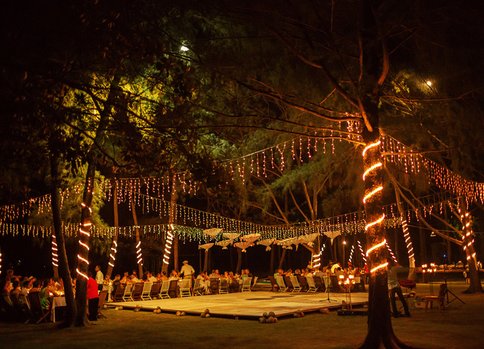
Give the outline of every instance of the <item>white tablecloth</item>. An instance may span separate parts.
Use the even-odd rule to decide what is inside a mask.
[[[65,307],[66,305],[66,300],[64,296],[60,296],[56,297],[53,297],[52,302],[51,317],[51,321],[55,323],[55,311],[57,307]]]

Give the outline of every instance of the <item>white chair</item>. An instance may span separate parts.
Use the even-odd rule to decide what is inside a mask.
[[[191,280],[189,279],[182,279],[181,281],[180,279],[179,285],[180,297],[190,297],[192,296],[190,286],[191,288]]]
[[[316,292],[317,290],[314,279],[312,275],[306,275],[306,279],[308,284],[308,288],[307,292]]]
[[[130,283],[127,283],[125,287],[124,292],[122,298],[124,302],[133,300],[131,299],[132,291],[134,284]]]
[[[285,284],[283,276],[279,275],[278,274],[275,278],[277,284],[280,292],[284,292],[288,289],[287,288]]]
[[[252,277],[244,277],[242,281],[242,285],[241,292],[251,292],[251,285]]]
[[[195,283],[193,289],[193,296],[202,296],[205,292],[205,288],[202,284],[201,280],[197,278],[196,280],[195,278]]]
[[[167,299],[171,298],[168,291],[169,291],[170,281],[168,280],[163,280],[159,295],[160,299]]]
[[[289,278],[291,283],[293,287],[292,292],[300,292],[301,290],[301,288],[298,280],[296,275],[291,275]]]
[[[142,289],[141,299],[144,300],[152,300],[151,295],[151,290],[153,283],[154,282],[145,282],[143,285],[143,291]]]

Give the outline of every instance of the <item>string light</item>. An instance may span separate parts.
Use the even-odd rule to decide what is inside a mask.
[[[53,267],[56,268],[58,267],[58,248],[55,235],[52,235],[51,245],[52,263]]]
[[[364,162],[365,169],[364,170],[363,179],[367,181],[367,175],[371,172],[382,167],[378,165],[379,161],[380,153],[379,147],[381,143],[380,139],[377,140],[367,144],[363,150],[362,155]],[[381,181],[375,176],[372,180],[369,188],[365,192],[363,199],[363,204],[367,204],[371,200],[375,200],[378,194],[383,191],[383,185],[377,182]],[[385,219],[385,213],[382,213],[379,217],[369,222],[365,226],[365,230],[371,237],[374,233],[371,231],[377,227],[377,226],[382,224]],[[384,240],[378,243],[374,241],[371,247],[367,249],[366,256],[370,257],[371,252],[372,253],[386,244],[386,239],[382,239]],[[372,274],[387,267],[388,262],[385,262],[380,258],[379,264],[370,269],[370,273]],[[372,157],[366,158],[370,154],[374,154]],[[371,257],[369,263],[373,263]],[[372,158],[375,158],[372,163]]]
[[[141,241],[139,241],[136,246],[137,262],[138,265],[142,266],[143,264],[142,260],[142,256]]]
[[[385,218],[385,214],[382,214],[378,219],[365,225],[365,231],[366,231],[372,227],[381,223]]]
[[[174,236],[171,231],[167,231],[167,238],[164,251],[163,262],[164,264],[169,265],[170,257],[171,253],[171,249],[174,237]],[[173,229],[173,225],[171,225],[171,229]]]
[[[114,268],[114,263],[116,259],[115,257],[117,252],[117,244],[116,240],[113,239],[112,244],[111,250],[109,256],[110,259],[109,260],[108,265]]]
[[[370,270],[371,275],[372,274],[379,270],[386,268],[388,266],[388,262],[384,262],[386,263],[383,263],[379,265],[378,265]]]
[[[365,254],[361,245],[361,243],[358,239],[357,241],[358,247],[364,263],[365,264],[367,263],[366,254]]]
[[[353,262],[352,260],[355,248],[354,249],[355,245],[353,244],[351,248],[349,257],[348,261],[352,263]]]
[[[390,136],[386,135],[381,138],[383,141],[381,145],[381,150],[386,160],[399,167],[403,167],[406,173],[420,174],[424,173],[427,177],[429,182],[444,190],[457,196],[461,196],[473,201],[484,203],[484,183],[480,182],[476,182],[466,179],[443,166],[433,161],[426,158],[421,154],[417,152]]]
[[[406,219],[402,216],[401,219],[402,228],[404,236],[406,246],[409,260],[413,260],[415,258],[413,246]]]
[[[363,199],[363,201],[364,205],[368,200],[374,196],[379,192],[383,190],[383,186],[378,186],[366,194]]]
[[[389,245],[387,241],[386,243],[386,246],[389,252],[392,259],[395,263],[398,263],[398,261],[392,250]]]
[[[385,239],[379,243],[374,245],[366,251],[366,256],[370,256],[368,255],[373,252],[373,251],[382,247],[386,245],[386,239]]]
[[[88,244],[90,237],[90,231],[92,224],[90,221],[86,219],[79,228],[80,236],[78,240],[79,246],[79,253],[77,254],[78,262],[78,268],[76,268],[77,274],[86,279],[89,277],[81,270],[86,270],[87,272],[89,266],[89,262],[87,258],[89,250]],[[92,209],[86,204],[82,201],[81,207],[88,210],[90,216]]]
[[[378,162],[368,168],[364,173],[362,177],[363,179],[364,181],[366,177],[370,172],[371,172],[376,169],[380,167],[382,167],[382,162]]]

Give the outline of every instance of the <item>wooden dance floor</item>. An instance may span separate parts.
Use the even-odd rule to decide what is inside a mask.
[[[233,318],[244,318],[248,319],[261,317],[264,312],[273,312],[279,317],[291,316],[299,310],[306,313],[319,311],[323,309],[340,309],[343,301],[348,302],[348,295],[343,293],[330,293],[330,302],[327,293],[300,293],[255,291],[253,292],[235,293],[178,298],[123,302],[113,302],[107,304],[124,309],[132,310],[137,308],[142,311],[153,311],[159,307],[163,313],[174,313],[182,311],[189,315],[200,315],[205,309],[209,309],[211,316]],[[358,307],[367,304],[368,293],[351,293],[351,305]]]

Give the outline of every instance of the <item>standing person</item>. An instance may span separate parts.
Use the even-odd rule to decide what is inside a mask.
[[[190,265],[189,265],[187,260],[184,260],[183,262],[183,266],[181,267],[180,274],[183,274],[183,278],[186,279],[191,279],[195,272],[194,268]]]
[[[98,291],[101,291],[103,287],[104,280],[104,276],[99,265],[96,265],[95,269],[96,273],[95,278],[96,284],[97,282]]]
[[[408,305],[403,295],[400,285],[398,281],[397,274],[398,270],[403,268],[397,263],[390,259],[388,265],[390,267],[388,271],[388,287],[390,295],[392,311],[393,316],[398,318],[402,314],[398,311],[396,303],[396,299],[395,295],[397,295],[402,304],[404,308],[404,316],[410,317]]]
[[[93,279],[93,273],[89,271],[89,278],[87,284],[87,293],[88,305],[89,317],[88,317],[90,321],[97,321],[98,312],[99,298],[98,289],[98,285],[95,279]]]

